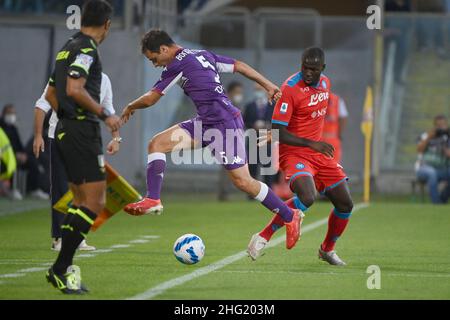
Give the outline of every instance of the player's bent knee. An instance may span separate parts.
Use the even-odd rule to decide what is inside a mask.
[[[157,136],[156,136],[150,140],[148,144],[148,153],[159,152],[161,152],[161,145]]]
[[[312,194],[298,194],[297,196],[302,203],[308,208],[312,206],[315,200],[315,196]]]
[[[349,213],[352,212],[353,208],[353,203],[351,200],[350,202],[346,203],[339,204],[336,208],[339,212],[345,213]]]
[[[340,212],[345,212],[347,213],[352,212],[353,208],[353,202],[350,202],[348,203],[343,206],[343,210]]]
[[[252,179],[238,177],[233,179],[233,183],[235,187],[244,192],[248,192],[251,184]]]

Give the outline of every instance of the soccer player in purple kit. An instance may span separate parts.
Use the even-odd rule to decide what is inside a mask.
[[[183,48],[175,43],[165,31],[154,29],[145,34],[142,40],[142,52],[155,66],[164,68],[160,79],[150,91],[127,105],[121,116],[122,122],[126,123],[136,110],[153,106],[173,85],[178,84],[193,101],[197,110],[197,117],[177,124],[155,135],[148,144],[147,186],[147,196],[139,202],[128,204],[124,209],[129,215],[160,214],[163,208],[160,198],[163,177],[166,165],[166,153],[183,149],[189,149],[208,146],[216,158],[224,165],[232,182],[237,188],[253,197],[274,213],[279,215],[286,224],[286,247],[290,249],[294,247],[299,237],[300,225],[303,214],[300,210],[290,208],[269,189],[267,185],[254,179],[250,176],[246,159],[242,117],[239,110],[229,100],[221,83],[219,73],[230,73],[237,72],[258,83],[266,90],[271,100],[278,100],[281,96],[279,88],[255,70],[243,62],[227,57],[217,55],[207,50],[195,50]],[[210,129],[222,133],[221,138],[209,143],[197,134],[199,126],[201,135]],[[230,130],[238,133],[236,139],[227,139],[227,134]]]

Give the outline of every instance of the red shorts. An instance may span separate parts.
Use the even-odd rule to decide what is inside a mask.
[[[302,176],[311,176],[314,180],[317,191],[323,194],[328,190],[335,187],[344,181],[348,180],[348,178],[344,171],[342,166],[336,162],[337,161],[322,154],[292,154],[292,153],[284,157],[280,157],[280,168],[285,173],[287,182],[288,180],[290,188],[293,181]]]

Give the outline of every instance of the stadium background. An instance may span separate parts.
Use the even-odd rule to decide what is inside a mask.
[[[317,260],[317,248],[325,233],[330,204],[319,200],[308,212],[301,243],[289,251],[284,249],[284,233],[280,232],[260,260],[253,262],[246,258],[245,248],[251,235],[267,223],[267,214],[257,203],[246,200],[245,195],[236,192],[232,201],[218,204],[216,200],[220,166],[190,165],[170,166],[166,172],[163,196],[165,211],[161,216],[135,217],[121,213],[111,219],[97,232],[90,233],[88,241],[99,249],[89,255],[81,252],[74,258],[92,292],[80,299],[272,299],[446,299],[450,298],[449,269],[448,205],[438,206],[411,197],[417,135],[431,127],[434,115],[438,113],[450,114],[449,15],[444,12],[436,13],[432,4],[439,4],[440,10],[450,7],[445,0],[411,0],[415,8],[411,13],[384,13],[382,30],[369,30],[366,25],[368,6],[375,3],[382,6],[384,1],[280,0],[197,0],[112,0],[116,9],[112,32],[100,48],[104,69],[112,80],[115,108],[120,113],[126,103],[150,89],[162,70],[153,68],[141,55],[139,45],[141,35],[150,27],[160,27],[172,33],[176,41],[187,47],[209,49],[247,61],[279,84],[298,69],[302,50],[310,45],[320,45],[326,49],[328,75],[335,91],[345,99],[351,115],[343,142],[343,164],[351,179],[350,185],[355,202],[355,209],[349,228],[339,241],[338,250],[348,263],[346,268],[333,269]],[[65,9],[71,4],[81,4],[83,0],[0,0],[0,106],[10,102],[16,105],[21,135],[24,141],[32,135],[34,103],[43,90],[57,52],[74,30],[67,30]],[[44,283],[44,273],[56,255],[51,251],[49,202],[27,198],[21,202],[0,199],[0,299],[68,299]],[[121,130],[124,141],[118,156],[106,158],[126,179],[143,192],[147,141],[158,131],[193,114],[195,108],[177,87],[151,109],[139,113]],[[371,174],[374,193],[370,204],[361,202],[364,155],[364,140],[360,127],[367,85],[374,90],[374,133]],[[181,265],[172,255],[173,241],[186,232],[201,235],[207,248],[205,258],[195,266]],[[369,290],[367,268],[372,265],[379,266],[382,272],[381,290]],[[247,102],[252,96],[252,84],[239,75],[223,75],[225,85],[237,79],[245,84]],[[178,282],[201,272],[209,271],[193,281]],[[179,284],[161,291],[160,287],[175,281]],[[213,272],[208,272],[225,261],[229,261]],[[110,138],[105,130],[104,141]]]
[[[114,106],[119,113],[128,101],[150,89],[161,72],[145,61],[139,50],[139,40],[145,29],[158,26],[173,34],[176,41],[187,47],[205,48],[246,61],[279,84],[298,69],[301,50],[312,45],[322,46],[326,50],[327,60],[326,74],[331,78],[334,90],[346,100],[350,115],[348,128],[343,137],[343,164],[351,178],[353,191],[360,191],[362,185],[364,140],[360,128],[366,86],[372,86],[375,93],[375,131],[373,147],[372,175],[375,192],[410,194],[415,156],[415,138],[430,126],[432,117],[437,113],[449,113],[449,61],[444,60],[436,72],[432,71],[440,62],[437,51],[422,53],[420,44],[436,39],[436,45],[448,50],[450,25],[448,15],[432,13],[388,13],[384,15],[382,32],[366,28],[367,6],[373,3],[383,6],[383,2],[358,0],[341,2],[327,1],[235,1],[223,0],[197,1],[113,1],[117,11],[111,35],[100,48],[105,70],[111,77],[114,94]],[[0,103],[13,102],[18,110],[19,126],[24,140],[32,135],[32,108],[44,87],[54,60],[54,55],[73,31],[66,28],[66,6],[83,1],[17,1],[0,1],[0,59],[2,66],[0,77]],[[159,131],[193,114],[194,108],[180,90],[172,90],[156,107],[140,113],[121,131],[125,141],[119,154],[107,160],[133,184],[143,186],[146,145],[149,138]],[[218,178],[219,166],[187,166],[170,167],[166,176],[165,192],[206,191],[217,185],[213,180]],[[246,88],[246,98],[251,97],[252,84],[238,75],[227,76],[223,77],[225,84],[232,80],[242,81]]]

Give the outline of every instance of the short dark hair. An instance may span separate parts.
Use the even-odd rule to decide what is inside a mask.
[[[239,87],[243,87],[242,83],[237,81],[233,81],[229,83],[227,87],[227,92],[230,92]]]
[[[107,21],[111,19],[113,13],[113,9],[111,5],[107,2],[103,0],[88,0],[83,6],[82,12],[81,23],[82,27],[98,27],[104,25]]]
[[[447,117],[443,114],[439,114],[434,117],[434,122],[436,122],[440,120],[447,120]]]
[[[168,33],[163,30],[159,29],[153,29],[149,31],[142,37],[141,44],[142,53],[146,53],[144,52],[148,50],[148,51],[155,52],[159,53],[160,49],[160,46],[163,45],[170,46],[175,44],[175,43],[172,39],[168,34]]]
[[[308,60],[308,62],[320,62],[321,64],[325,64],[325,55],[323,49],[318,47],[308,47],[303,53],[302,58],[302,62]]]
[[[4,117],[7,110],[10,109],[14,109],[14,105],[12,103],[8,103],[6,104],[5,104],[2,110],[1,116],[2,118]]]

